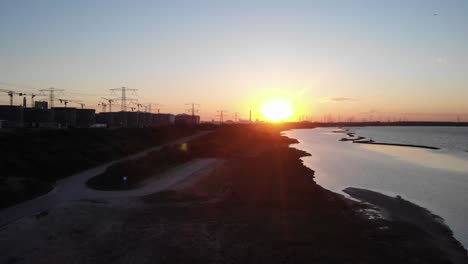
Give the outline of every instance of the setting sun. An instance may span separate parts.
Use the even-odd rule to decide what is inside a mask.
[[[289,119],[293,116],[293,111],[290,103],[286,101],[282,100],[274,99],[276,100],[271,100],[266,102],[262,107],[261,112],[264,118],[268,121],[276,122],[285,121]]]

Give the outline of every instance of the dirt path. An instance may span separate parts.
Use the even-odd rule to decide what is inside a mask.
[[[167,145],[182,143],[204,135],[211,132],[199,132],[197,134],[179,139],[162,145],[156,146],[126,157],[99,166],[76,174],[58,181],[51,192],[32,200],[4,209],[0,213],[0,227],[27,216],[33,215],[54,207],[63,202],[76,200],[89,199],[109,198],[139,196],[148,194],[166,189],[180,182],[198,171],[216,164],[219,161],[215,159],[201,159],[195,160],[177,167],[166,172],[157,180],[150,180],[143,186],[137,189],[125,191],[100,191],[89,189],[86,185],[87,180],[103,172],[110,166],[115,163],[122,161],[141,157],[152,151],[158,150]]]

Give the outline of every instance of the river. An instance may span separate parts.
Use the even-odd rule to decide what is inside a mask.
[[[371,137],[377,142],[424,145],[439,147],[439,150],[378,145],[358,144],[338,141],[347,134],[333,132],[337,128],[299,129],[283,132],[286,136],[297,139],[300,143],[292,145],[292,147],[309,152],[312,156],[302,158],[305,165],[316,172],[316,180],[318,184],[332,191],[343,194],[342,189],[349,187],[356,187],[368,189],[394,196],[399,195],[408,200],[431,211],[444,219],[446,224],[453,230],[455,236],[467,249],[468,245],[468,225],[466,221],[468,217],[468,152],[468,128],[456,127],[364,127],[360,128],[350,128],[351,132],[356,132],[357,136]]]

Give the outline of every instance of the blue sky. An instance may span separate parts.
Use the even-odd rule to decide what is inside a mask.
[[[200,103],[204,119],[211,119],[217,109],[228,109],[232,112],[246,112],[270,96],[283,96],[293,100],[300,114],[318,116],[329,114],[360,117],[364,113],[373,111],[384,116],[411,114],[417,119],[453,118],[457,115],[468,116],[468,73],[468,1],[196,1],[41,1],[1,0],[0,5],[0,82],[4,83],[1,88],[23,89],[55,87],[65,89],[64,97],[83,100],[91,106],[100,102],[95,95],[109,95],[108,89],[124,86],[140,89],[137,94],[140,101],[159,103],[165,111],[183,112],[185,103],[193,101]],[[335,101],[329,99],[339,97],[355,99]],[[7,96],[2,94],[0,102],[7,102]],[[23,85],[10,88],[7,83]]]

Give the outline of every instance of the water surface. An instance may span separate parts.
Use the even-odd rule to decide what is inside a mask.
[[[466,221],[468,217],[468,153],[463,151],[463,142],[467,141],[465,132],[450,128],[450,133],[456,134],[458,139],[449,139],[451,135],[442,135],[441,128],[435,128],[435,132],[426,127],[428,137],[424,140],[425,134],[418,128],[414,128],[420,131],[403,131],[399,127],[392,137],[392,131],[379,128],[364,128],[356,130],[357,134],[367,136],[372,135],[374,140],[392,143],[399,143],[429,145],[440,142],[434,145],[443,149],[439,150],[432,150],[390,146],[358,144],[337,141],[345,134],[333,133],[333,128],[301,129],[288,131],[284,133],[289,137],[298,139],[300,143],[291,146],[309,152],[312,156],[303,158],[304,164],[315,171],[317,183],[327,189],[343,194],[342,189],[349,187],[358,187],[373,190],[392,195],[400,195],[406,199],[426,208],[445,219],[445,221],[454,232],[455,237],[467,248],[468,244],[468,225]],[[418,142],[412,142],[410,138],[418,138]],[[379,135],[378,131],[385,131],[384,135]],[[410,135],[406,139],[403,134]]]
[[[468,127],[417,126],[412,127],[404,126],[374,126],[372,127],[363,127],[351,128],[349,129],[361,136],[373,139],[380,142],[395,143],[405,144],[426,145],[456,152],[466,152],[468,149]]]

